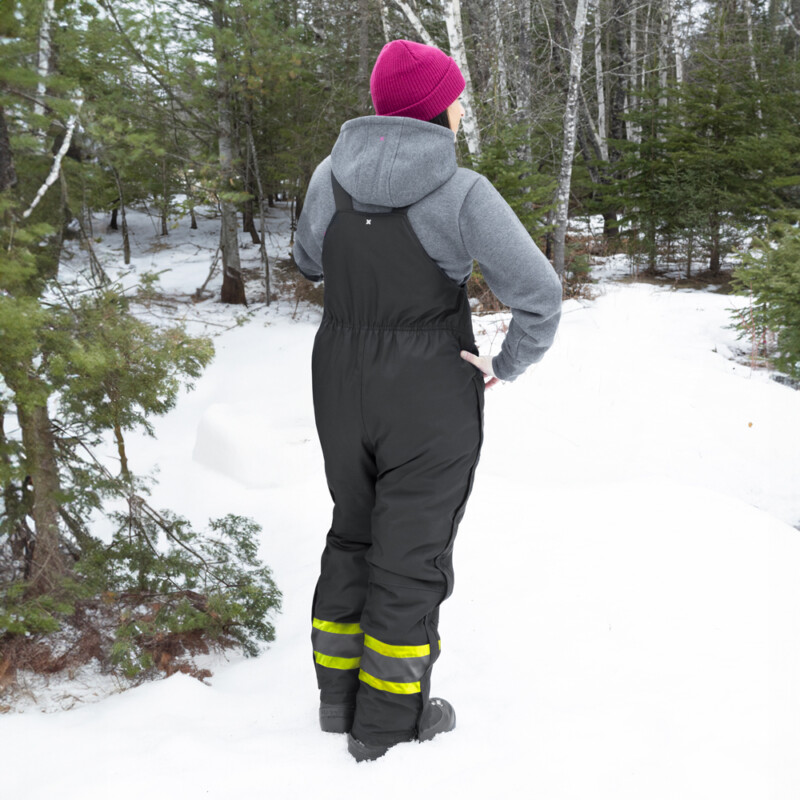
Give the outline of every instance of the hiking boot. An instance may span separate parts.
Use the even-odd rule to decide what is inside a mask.
[[[332,704],[323,702],[320,704],[319,715],[320,727],[323,732],[344,733],[349,733],[353,723],[355,708],[354,704]]]
[[[428,703],[423,713],[416,739],[421,742],[430,740],[440,733],[448,732],[454,729],[456,722],[455,711],[449,702],[440,698],[431,698]],[[352,733],[348,733],[348,750],[357,762],[379,759],[394,745],[372,745],[366,744],[355,738]]]
[[[431,698],[423,713],[418,736],[418,741],[428,741],[438,734],[451,731],[455,728],[456,720],[454,708],[448,701],[440,698]]]

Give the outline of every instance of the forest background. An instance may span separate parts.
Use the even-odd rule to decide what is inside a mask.
[[[175,657],[210,640],[255,654],[274,634],[270,616],[280,609],[281,593],[256,554],[258,523],[236,515],[211,520],[198,532],[179,512],[152,508],[146,500],[151,477],[135,475],[128,464],[124,435],[173,407],[181,387],[191,386],[215,355],[212,341],[174,325],[156,328],[136,318],[130,303],[149,297],[157,276],[144,274],[133,294],[109,278],[94,249],[93,212],[103,211],[130,264],[126,209],[145,208],[155,214],[166,242],[174,214],[213,210],[219,220],[219,246],[207,269],[222,272],[221,304],[269,303],[288,290],[301,302],[320,302],[321,291],[296,275],[294,284],[269,250],[266,210],[287,203],[294,228],[310,177],[348,118],[374,113],[369,96],[370,70],[384,42],[401,37],[436,45],[454,56],[467,80],[462,100],[466,115],[456,143],[459,164],[487,174],[562,276],[566,298],[590,292],[589,256],[625,253],[635,277],[704,282],[751,294],[751,302],[735,321],[749,338],[752,357],[779,369],[792,381],[800,374],[800,0],[686,2],[682,0],[407,0],[197,0],[189,1],[5,0],[0,8],[0,580],[0,684],[18,665],[64,666],[37,645],[69,619],[89,631],[82,649],[132,677],[193,668]],[[65,243],[78,239],[88,265],[80,285],[60,280]],[[567,233],[569,218],[602,216],[605,230],[591,241]],[[260,274],[249,276],[240,259],[242,235],[259,248]],[[477,263],[468,289],[485,308],[492,303]],[[97,455],[95,448],[110,436],[119,458],[113,470]],[[90,523],[99,513],[114,527],[110,541],[99,539]]]

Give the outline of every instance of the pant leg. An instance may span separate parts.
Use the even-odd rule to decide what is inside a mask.
[[[360,620],[367,593],[368,569],[366,554],[371,544],[371,516],[375,499],[376,466],[373,453],[364,438],[360,413],[360,391],[358,381],[358,339],[353,333],[321,330],[315,341],[312,362],[315,418],[324,460],[328,487],[334,503],[332,522],[321,559],[321,568],[312,603],[312,640],[316,675],[322,701],[330,703],[354,702],[358,686],[358,675],[363,641]]]
[[[369,584],[360,624],[365,634],[353,735],[367,744],[389,744],[415,738],[421,714],[430,694],[431,669],[440,652],[438,625],[439,607],[453,589],[452,547],[472,486],[483,438],[483,388],[464,366],[469,364],[444,360],[434,365],[437,375],[424,375],[426,360],[408,361],[405,369],[400,359],[387,358],[382,362],[391,365],[392,379],[373,384],[373,408],[379,409],[372,420],[378,476],[371,523],[372,545],[366,555],[369,568]]]

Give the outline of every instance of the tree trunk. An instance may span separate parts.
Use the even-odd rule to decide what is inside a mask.
[[[583,42],[587,17],[587,0],[578,0],[575,16],[574,32],[570,50],[571,54],[568,92],[563,124],[563,147],[557,194],[556,228],[554,246],[554,267],[563,281],[565,267],[565,243],[569,209],[569,199],[573,158],[574,158],[578,115],[579,88],[582,65]]]
[[[748,43],[749,47],[750,66],[751,76],[756,83],[760,81],[755,56],[753,34],[752,5],[751,0],[744,0],[744,9],[746,18]],[[760,121],[762,118],[762,113],[760,99],[756,97],[756,112]],[[762,136],[766,136],[766,132],[762,132]]]
[[[642,49],[639,57],[641,67],[637,75],[636,66],[637,55],[634,52],[631,62],[631,88],[643,91],[648,88],[647,77],[650,57],[648,45],[651,22],[651,13],[653,9],[652,0],[647,0]],[[641,125],[633,124],[633,142],[642,143],[642,132]],[[643,102],[642,98],[632,97],[635,110],[640,110]]]
[[[409,21],[424,44],[431,46],[436,46],[432,38],[422,24],[419,17],[414,10],[410,7],[408,3],[403,0],[395,0],[396,5],[401,9],[406,17]]]
[[[359,115],[369,115],[371,106],[371,98],[369,80],[371,64],[369,58],[369,0],[359,0],[358,12],[359,16],[359,43],[357,77],[357,85],[359,94],[358,107]]]
[[[42,16],[39,28],[37,71],[39,78],[34,106],[34,112],[43,116],[47,113],[44,101],[47,87],[45,81],[48,77],[51,53],[51,26],[54,13],[55,0],[44,0],[42,7]],[[46,124],[38,129],[38,134],[43,142],[46,135]]]
[[[460,0],[444,0],[444,13],[451,54],[462,73],[466,84],[461,97],[461,103],[464,109],[463,130],[469,152],[474,158],[480,156],[481,151],[479,134],[473,101],[473,92],[464,39],[461,19]]]
[[[131,255],[129,233],[127,223],[124,197],[123,186],[117,168],[112,166],[112,172],[114,176],[119,196],[119,207],[120,211],[122,228],[123,247],[124,265],[130,265],[131,261]]]
[[[629,108],[636,110],[638,106],[637,98],[630,96],[630,92],[636,89],[636,80],[637,76],[635,60],[637,56],[637,46],[636,4],[625,0],[615,0],[614,12],[617,23],[617,39],[619,80],[617,92],[616,103],[619,113],[619,119],[622,124],[622,138],[632,142],[639,141],[638,132],[634,123],[623,118]],[[630,17],[630,32],[631,40],[629,49],[628,42],[628,30],[624,21]],[[612,136],[616,135],[612,129]]]
[[[496,61],[495,78],[495,107],[498,115],[505,117],[508,112],[508,74],[505,51],[502,21],[505,15],[503,8],[503,0],[494,0],[495,44]]]
[[[128,483],[130,480],[130,474],[122,429],[117,418],[115,416],[114,425],[114,432],[118,453],[120,460],[120,474]]]
[[[658,103],[659,107],[665,107],[667,104],[667,96],[669,56],[668,51],[670,22],[670,0],[663,0],[659,12],[659,31],[658,54],[659,96]],[[659,132],[659,139],[663,140],[663,133]]]
[[[0,104],[0,193],[9,188],[14,187],[17,183],[17,176],[15,171],[12,153],[4,113],[4,107]]]
[[[391,40],[390,31],[388,23],[388,18],[385,4],[383,0],[378,0],[384,43],[385,43]]]
[[[214,25],[217,30],[214,37],[214,49],[217,68],[216,75],[219,155],[220,161],[220,182],[223,192],[230,191],[234,184],[235,174],[233,159],[232,125],[229,89],[223,68],[227,55],[222,43],[222,37],[227,26],[225,11],[225,0],[214,0],[212,15]],[[246,305],[246,300],[239,252],[237,211],[234,203],[220,195],[219,199],[221,211],[220,242],[223,266],[223,280],[220,300],[225,303]]]
[[[252,196],[244,202],[242,212],[243,224],[242,229],[244,233],[250,233],[252,244],[260,244],[260,240],[258,232],[255,226],[255,201]],[[245,177],[245,191],[251,195],[255,195],[255,182],[253,176],[254,167],[252,161],[253,157],[250,149],[248,145],[247,150]],[[245,98],[243,102],[247,108],[248,101]]]
[[[602,45],[601,12],[599,3],[594,9],[595,71],[595,79],[598,111],[597,116],[597,140],[601,157],[604,161],[608,161],[608,149],[606,139],[606,112],[605,89],[604,85],[605,77],[602,54]]]
[[[530,119],[532,110],[531,105],[531,78],[532,74],[531,53],[531,12],[529,0],[517,0],[517,7],[519,18],[518,61],[518,74],[516,82],[517,90],[517,112],[524,119]]]
[[[529,0],[517,0],[517,14],[519,18],[518,49],[517,59],[511,60],[511,69],[514,69],[514,60],[517,62],[516,74],[513,83],[516,88],[516,108],[512,111],[515,121],[527,123],[526,127],[530,131],[532,118],[531,83],[532,68],[531,61],[531,17]],[[530,136],[527,136],[523,143],[519,147],[516,155],[523,170],[521,177],[527,177],[533,169]],[[531,192],[531,187],[526,186],[524,190],[527,195]],[[526,207],[531,208],[532,204],[526,201]]]
[[[30,592],[33,596],[53,591],[57,588],[58,580],[67,573],[66,563],[60,549],[60,535],[58,521],[58,497],[60,493],[60,483],[56,463],[54,439],[45,401],[31,405],[17,401],[17,414],[22,434],[26,471],[32,481],[33,501],[32,515],[35,527],[35,534],[30,579]]]
[[[189,208],[191,222],[190,227],[193,231],[197,229],[197,223],[194,205],[194,196],[193,196],[191,179],[185,169],[182,169],[183,181],[187,201],[192,203]]]
[[[628,56],[627,38],[627,0],[613,0],[611,19],[613,44],[609,49],[609,61],[608,65],[610,73],[618,77],[609,83],[609,106],[608,129],[610,139],[623,140],[628,139],[626,123],[622,120],[625,106],[626,80],[625,76],[630,67],[626,60]],[[612,164],[620,159],[620,151],[612,142],[609,146],[609,160]]]
[[[713,212],[711,219],[710,233],[711,243],[711,248],[709,262],[709,270],[713,276],[717,276],[721,268],[721,236],[719,216]]]
[[[9,580],[29,580],[32,564],[34,534],[27,522],[27,518],[32,515],[32,493],[28,477],[18,487],[9,479],[0,489],[0,500],[2,504],[5,532],[14,562],[13,567],[14,571],[4,576]],[[4,426],[6,407],[0,402],[0,462],[4,465],[7,475],[12,474],[12,461],[9,455],[9,444],[5,435]]]
[[[161,160],[162,194],[162,201],[160,219],[161,217],[161,235],[166,237],[169,233],[168,224],[168,213],[170,201],[170,194],[168,184],[166,158],[164,155]]]
[[[257,153],[252,132],[252,109],[249,101],[246,105],[246,120],[247,142],[253,167],[253,175],[255,179],[257,190],[257,199],[260,221],[260,255],[264,269],[266,306],[270,306],[271,298],[270,266],[265,242],[266,238],[266,226],[264,210],[264,193],[260,175]]]
[[[683,49],[684,37],[681,33],[677,23],[673,25],[673,39],[675,66],[675,77],[676,85],[679,89],[684,82],[683,69],[683,59],[682,55]]]

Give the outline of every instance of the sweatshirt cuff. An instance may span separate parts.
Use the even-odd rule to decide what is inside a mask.
[[[492,359],[492,368],[495,376],[502,381],[512,382],[525,370],[519,371],[515,370],[513,365],[510,359],[505,352],[502,352]]]
[[[306,278],[311,281],[316,282],[323,279],[323,275],[313,268],[318,266],[306,253],[298,241],[296,240],[292,251],[292,255],[294,263],[299,272]]]

